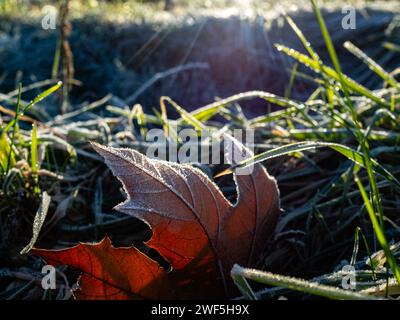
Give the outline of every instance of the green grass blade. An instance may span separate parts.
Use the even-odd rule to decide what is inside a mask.
[[[253,269],[244,268],[236,264],[235,264],[231,271],[231,276],[236,277],[240,276],[254,281],[265,284],[289,289],[332,299],[351,300],[376,300],[380,298],[369,295],[357,293],[350,290],[345,290],[330,286],[324,285],[314,282],[307,281],[302,279],[279,275],[268,272],[265,272]]]
[[[350,265],[354,266],[356,263],[356,254],[357,256],[359,238],[361,234],[361,238],[362,237],[369,261],[372,261],[372,257],[371,253],[366,237],[364,233],[360,227],[358,227],[356,228],[355,237],[355,242],[354,247],[357,247],[356,249],[353,249],[353,254],[351,260]],[[371,265],[372,276],[374,280],[375,279],[376,279],[375,269],[373,265]]]
[[[361,127],[357,113],[350,98],[348,83],[343,73],[331,38],[326,25],[319,8],[317,5],[315,0],[311,0],[312,6],[320,27],[326,46],[328,52],[337,74],[339,78],[339,83],[345,96],[345,101],[357,130],[356,135],[358,141],[364,157],[365,168],[367,169],[368,176],[370,184],[373,204],[379,215],[380,224],[382,229],[384,229],[384,217],[381,197],[377,185],[374,173],[372,160],[370,159],[369,148],[368,144],[361,131]],[[385,101],[386,105],[385,107],[389,109],[391,104]]]
[[[249,91],[247,92],[243,92],[215,102],[207,105],[192,112],[191,115],[197,119],[203,121],[202,116],[210,112],[216,113],[227,105],[233,103],[238,102],[243,100],[247,100],[256,98],[260,98],[275,104],[279,106],[286,107],[297,107],[301,104],[291,99],[284,98],[268,92],[260,91]]]
[[[237,168],[241,168],[258,163],[262,162],[266,160],[296,152],[300,152],[320,148],[330,148],[340,153],[357,164],[363,167],[366,167],[366,160],[364,155],[360,152],[343,145],[335,143],[323,142],[312,142],[307,141],[290,144],[267,151],[254,156],[217,175],[220,176],[232,172],[233,169]],[[371,159],[371,164],[375,172],[381,175],[386,179],[400,192],[400,182],[386,169],[375,160]]]
[[[170,98],[164,96],[160,98],[161,105],[163,105],[165,100],[166,101],[179,113],[181,117],[191,125],[197,130],[201,132],[201,131],[206,129],[206,127],[197,119],[191,114],[181,107],[175,102]]]
[[[343,76],[338,58],[335,51],[334,46],[328,31],[320,10],[315,1],[316,0],[311,0],[312,6],[318,22],[320,27],[321,32],[325,41],[328,52],[332,61],[334,67],[340,78],[344,77]],[[343,82],[345,84],[344,89],[347,83]]]
[[[292,29],[300,40],[312,59],[315,61],[320,61],[320,59],[319,55],[315,52],[310,43],[306,38],[301,30],[296,24],[290,16],[286,16],[287,21]]]
[[[333,69],[324,65],[321,66],[321,70],[317,62],[311,58],[293,49],[287,47],[283,45],[277,44],[276,46],[278,50],[283,52],[292,57],[306,66],[318,73],[322,72],[331,78],[339,82],[340,81],[340,77],[337,72]],[[389,109],[391,104],[380,97],[379,97],[371,91],[347,76],[343,74],[343,80],[346,85],[350,90],[368,98],[376,103]]]
[[[398,283],[400,283],[400,270],[397,264],[396,260],[391,251],[385,235],[384,231],[379,222],[374,211],[373,207],[367,194],[360,180],[355,173],[355,180],[359,188],[362,197],[369,216],[378,241],[384,251],[389,264],[395,276]]]
[[[384,42],[383,45],[383,47],[389,50],[397,52],[400,52],[400,45],[395,44],[390,42]]]
[[[40,193],[38,185],[39,178],[38,173],[39,166],[38,163],[38,145],[37,132],[36,125],[34,124],[32,125],[31,138],[31,144],[30,148],[31,154],[31,167],[32,173],[34,180],[35,185],[34,188],[34,192],[38,194],[39,193]]]
[[[208,121],[211,118],[219,112],[224,106],[222,105],[213,105],[209,106],[206,106],[193,111],[191,113],[192,116],[199,121],[204,122]]]
[[[3,131],[6,132],[12,127],[13,127],[15,122],[17,122],[22,115],[33,106],[57,90],[62,86],[62,82],[58,82],[57,84],[46,90],[37,96],[29,103],[22,109],[22,112],[18,113],[14,119],[8,123],[8,124],[4,129]]]
[[[400,89],[400,85],[392,75],[391,75],[387,72],[376,62],[368,56],[361,50],[359,48],[349,41],[344,42],[344,47],[354,55],[365,63],[369,68],[371,70],[374,72],[393,87],[397,89]]]
[[[15,164],[15,156],[13,151],[12,150],[11,144],[7,136],[4,132],[0,132],[0,170],[1,174],[6,176],[7,174],[10,170]]]

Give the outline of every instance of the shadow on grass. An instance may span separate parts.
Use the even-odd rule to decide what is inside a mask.
[[[206,63],[210,68],[189,70],[158,80],[134,101],[141,103],[148,109],[157,105],[160,96],[168,95],[189,110],[211,102],[217,97],[223,97],[249,90],[263,90],[282,95],[288,84],[293,63],[290,59],[276,50],[273,44],[281,43],[303,51],[300,42],[281,16],[270,22],[260,17],[253,19],[243,19],[233,16],[225,19],[213,17],[189,18],[184,22],[163,26],[146,23],[139,24],[102,22],[93,18],[74,20],[70,43],[74,54],[75,78],[83,83],[81,87],[75,87],[72,93],[72,103],[98,99],[110,92],[123,100],[130,96],[144,83],[158,73],[183,64],[194,62]],[[20,80],[25,84],[50,78],[58,34],[58,30],[43,30],[40,23],[4,20],[0,29],[0,74],[5,76],[0,86],[1,92],[5,93],[15,88],[16,82]],[[344,41],[351,40],[371,57],[381,62],[385,70],[392,70],[398,65],[399,55],[381,46],[386,41],[390,41],[397,35],[384,33],[395,14],[389,11],[371,9],[358,13],[356,30],[344,30],[341,25],[342,13],[338,11],[326,13],[328,26],[340,55],[345,72],[370,88],[375,89],[381,82],[369,73],[366,67],[342,48]],[[291,15],[315,48],[325,57],[323,44],[317,24],[311,12],[296,12]],[[294,98],[303,99],[308,96],[314,85],[308,80],[297,80],[292,92]],[[265,113],[265,102],[255,101],[245,108],[251,115]]]

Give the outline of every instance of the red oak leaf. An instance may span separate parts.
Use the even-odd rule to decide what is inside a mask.
[[[143,220],[152,228],[153,234],[147,245],[159,252],[172,265],[172,271],[168,273],[155,262],[135,248],[114,248],[107,237],[97,244],[80,244],[72,248],[60,250],[47,250],[33,249],[34,253],[41,256],[49,263],[56,265],[68,265],[82,271],[80,282],[80,290],[75,293],[78,298],[95,299],[118,299],[141,298],[153,299],[196,298],[218,298],[229,295],[231,286],[229,272],[234,263],[251,266],[255,264],[274,229],[280,213],[279,202],[279,192],[275,181],[261,164],[255,164],[249,174],[234,174],[238,197],[235,204],[230,203],[215,184],[201,171],[192,166],[151,159],[132,149],[117,149],[96,144],[92,145],[102,157],[115,176],[121,181],[128,197],[126,201],[115,208],[120,211]],[[227,134],[224,138],[228,144],[227,153],[233,164],[237,163],[236,159],[248,158],[252,156],[251,152]]]

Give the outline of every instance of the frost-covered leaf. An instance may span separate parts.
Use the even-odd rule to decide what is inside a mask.
[[[86,279],[87,269],[92,271],[88,273],[98,285],[98,276],[103,275],[102,280],[111,276],[118,281],[116,286],[122,290],[123,285],[134,279],[128,290],[134,296],[143,296],[135,282],[147,283],[146,288],[150,285],[153,291],[145,298],[217,298],[228,294],[231,287],[229,272],[235,262],[250,266],[256,263],[268,239],[273,231],[280,213],[279,202],[279,192],[275,180],[269,176],[265,168],[257,163],[248,174],[234,174],[238,196],[237,203],[231,204],[224,196],[215,183],[199,170],[191,166],[151,159],[132,149],[112,148],[95,144],[94,148],[103,157],[115,176],[121,181],[128,196],[127,200],[115,208],[120,211],[143,220],[151,226],[153,235],[147,245],[160,253],[171,265],[173,269],[168,275],[164,270],[155,272],[152,279],[141,276],[143,272],[143,264],[134,263],[128,258],[122,264],[115,260],[114,251],[129,250],[141,263],[159,266],[143,254],[138,254],[135,248],[119,249],[104,245],[108,240],[94,245],[82,244],[76,247],[59,251],[50,251],[36,250],[35,253],[58,264],[67,264],[82,270]],[[240,160],[252,156],[251,152],[229,135],[224,137],[229,143],[228,155],[235,165],[236,153],[241,155]],[[86,281],[80,286],[87,297],[92,290],[99,291],[93,286],[88,286]],[[107,294],[110,281],[101,281],[104,294],[101,298],[110,298]],[[87,256],[82,263],[76,251],[82,251]]]

